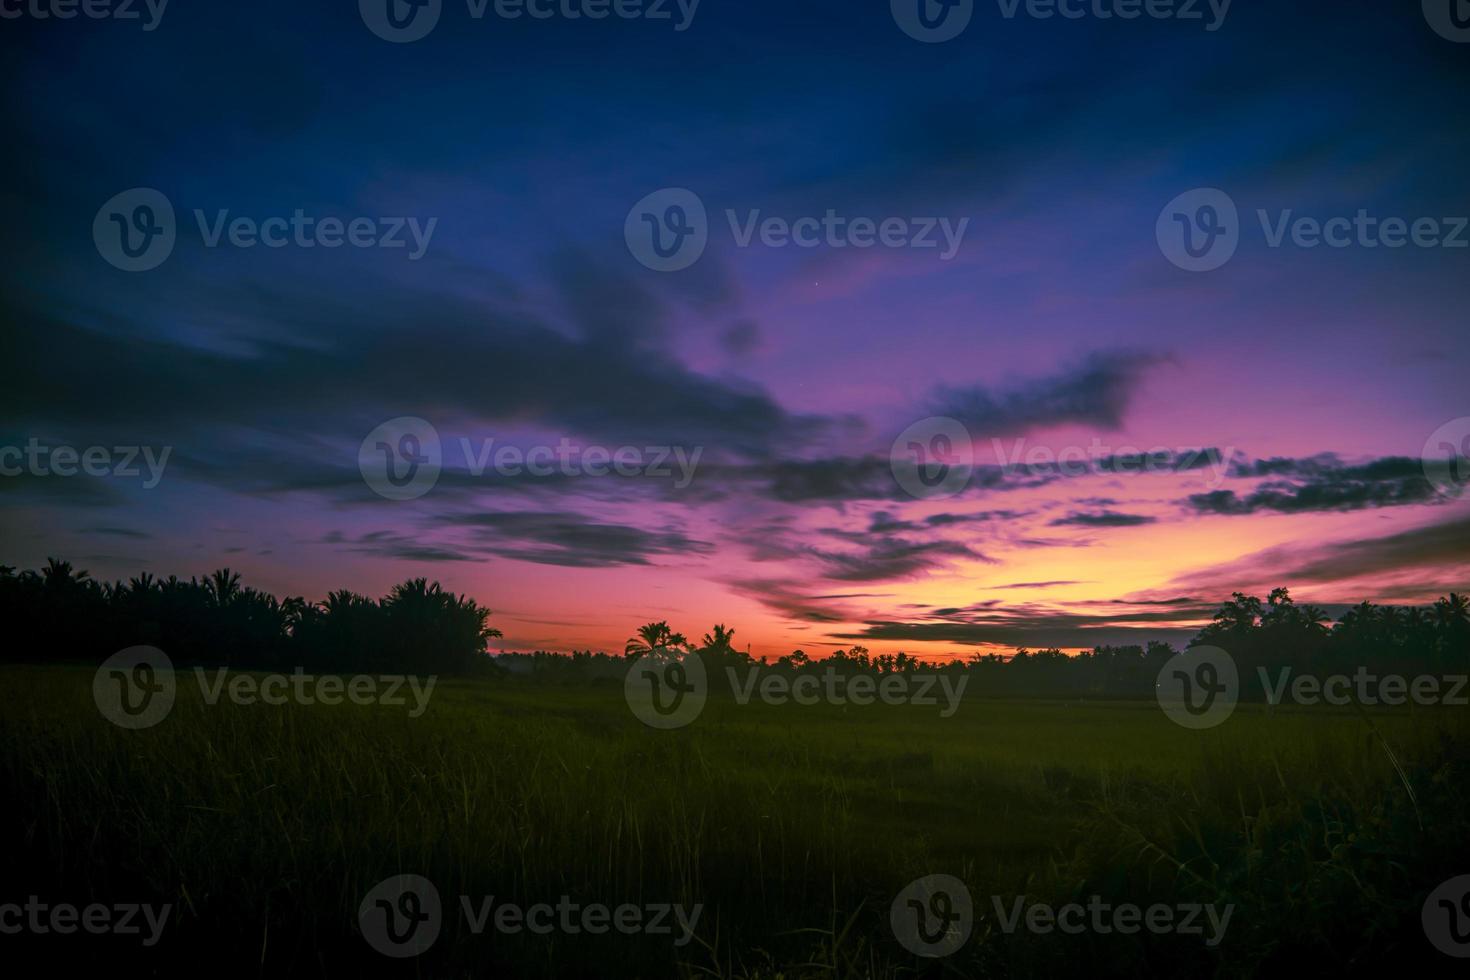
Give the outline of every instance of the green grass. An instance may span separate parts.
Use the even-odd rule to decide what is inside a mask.
[[[0,861],[0,903],[35,893],[56,901],[150,901],[176,904],[164,941],[148,952],[120,936],[68,943],[66,955],[169,971],[201,962],[226,975],[869,976],[1245,975],[1282,969],[1368,973],[1386,963],[1438,966],[1418,929],[1419,903],[1441,879],[1468,871],[1466,716],[1453,709],[1372,712],[1381,741],[1353,710],[1243,707],[1220,729],[1191,733],[1170,723],[1154,704],[968,701],[948,720],[931,707],[772,706],[714,698],[689,729],[650,731],[623,704],[620,685],[564,688],[521,681],[440,682],[423,718],[392,707],[203,704],[193,683],[181,683],[174,713],[156,728],[129,733],[106,723],[91,701],[91,671],[71,668],[5,668],[0,758],[9,845]],[[704,903],[696,942],[676,949],[667,937],[471,935],[451,921],[433,950],[416,960],[393,962],[370,950],[356,931],[356,906],[370,886],[397,872],[427,875],[454,911],[458,894],[520,902]],[[1226,941],[1211,951],[1195,936],[1004,935],[991,912],[991,894],[1059,903],[1097,893],[1115,902],[1194,901],[1237,905]],[[890,935],[888,903],[912,878],[947,872],[967,882],[979,914],[973,938],[945,961],[916,961]],[[1384,742],[1400,757],[1416,802],[1389,761]]]

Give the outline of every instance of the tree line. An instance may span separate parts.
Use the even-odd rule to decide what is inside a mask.
[[[628,640],[622,657],[580,650],[569,656],[544,652],[504,655],[500,659],[518,672],[553,679],[622,679],[628,658],[699,656],[713,685],[722,686],[728,668],[798,674],[829,670],[879,676],[923,670],[969,674],[969,691],[985,696],[1152,698],[1160,670],[1181,651],[1165,641],[1101,646],[1074,655],[1056,648],[1015,650],[1013,654],[983,653],[935,664],[904,653],[875,655],[860,644],[816,659],[799,649],[774,661],[753,658],[733,645],[734,630],[718,624],[696,644],[663,622],[645,624]],[[1237,663],[1243,698],[1259,699],[1264,691],[1261,669],[1272,679],[1284,668],[1296,674],[1351,674],[1361,668],[1377,675],[1439,675],[1470,672],[1470,605],[1465,596],[1453,592],[1428,606],[1403,607],[1362,602],[1333,622],[1319,606],[1294,603],[1287,588],[1277,588],[1264,600],[1238,592],[1218,607],[1209,623],[1186,646],[1210,645],[1226,650]]]
[[[487,641],[502,634],[487,624],[491,611],[420,577],[398,584],[381,600],[339,590],[317,603],[293,596],[283,599],[241,584],[240,575],[224,568],[202,578],[157,578],[145,573],[124,582],[100,582],[66,562],[52,559],[42,569],[17,572],[0,565],[0,611],[12,641],[0,651],[0,660],[14,662],[97,662],[123,648],[146,644],[160,648],[176,665],[265,670],[305,669],[319,672],[466,673],[489,668]]]
[[[1179,651],[1166,642],[1102,646],[1073,656],[1055,648],[972,655],[935,665],[906,653],[874,654],[859,644],[815,659],[800,649],[773,661],[736,648],[733,629],[718,624],[694,643],[662,621],[643,625],[628,641],[621,656],[589,651],[488,655],[488,641],[503,634],[488,624],[491,610],[422,578],[407,580],[378,600],[341,589],[315,603],[295,596],[282,599],[242,584],[238,574],[224,568],[200,579],[158,578],[145,573],[127,581],[101,582],[67,562],[52,559],[41,569],[22,571],[0,565],[0,607],[11,642],[0,648],[0,662],[98,662],[120,649],[143,644],[159,647],[178,665],[264,670],[465,674],[510,672],[555,681],[621,681],[630,659],[698,656],[717,685],[730,668],[794,674],[828,670],[879,675],[927,670],[968,673],[971,692],[992,696],[1151,697],[1159,671]],[[1245,697],[1260,695],[1259,669],[1321,674],[1351,673],[1361,667],[1381,675],[1445,674],[1470,670],[1470,609],[1465,596],[1454,592],[1425,607],[1358,604],[1333,621],[1319,606],[1295,603],[1283,587],[1262,599],[1235,592],[1188,645],[1213,645],[1229,651],[1239,667]]]

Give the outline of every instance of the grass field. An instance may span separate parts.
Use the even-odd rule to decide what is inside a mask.
[[[1373,711],[1242,706],[1223,727],[1199,733],[1176,727],[1152,703],[967,702],[948,720],[931,707],[775,706],[713,698],[695,725],[671,733],[649,730],[628,712],[620,685],[564,687],[519,680],[440,682],[422,718],[389,706],[208,705],[185,683],[171,716],[154,728],[125,732],[99,716],[87,668],[6,668],[0,758],[9,845],[0,861],[1,903],[36,894],[67,902],[171,902],[175,907],[162,941],[147,950],[132,938],[32,936],[23,941],[55,957],[162,970],[203,962],[223,975],[586,976],[1011,976],[1246,975],[1286,971],[1374,974],[1387,964],[1431,974],[1455,963],[1428,948],[1418,918],[1425,895],[1446,877],[1470,871],[1464,709]],[[1225,940],[1210,949],[1198,936],[1005,933],[989,896],[1060,904],[1097,894],[1112,902],[1211,902],[1236,906]],[[458,895],[518,902],[702,903],[693,941],[677,947],[670,936],[470,933],[457,913]],[[448,913],[440,939],[420,957],[393,961],[371,950],[357,930],[358,903],[381,879],[410,872],[433,881]],[[960,877],[975,898],[975,931],[958,953],[942,960],[918,960],[893,939],[888,906],[909,881],[934,872]]]

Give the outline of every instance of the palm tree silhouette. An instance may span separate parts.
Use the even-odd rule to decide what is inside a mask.
[[[218,608],[225,608],[232,604],[241,594],[239,573],[231,572],[227,567],[216,571],[204,580],[203,587],[212,604]]]
[[[1340,619],[1337,625],[1343,632],[1365,634],[1375,626],[1380,617],[1379,608],[1369,601],[1364,601],[1347,611]]]
[[[1470,623],[1470,605],[1465,596],[1455,593],[1450,593],[1448,597],[1443,597],[1436,601],[1433,608],[1436,625],[1448,630],[1458,624]]]
[[[718,624],[712,627],[712,631],[704,635],[702,641],[702,651],[717,654],[728,654],[733,652],[733,636],[736,631],[732,628],[727,628],[722,624]]]
[[[629,639],[625,647],[625,656],[630,659],[652,654],[664,656],[688,647],[688,642],[684,635],[672,631],[666,621],[654,622],[638,628],[637,635]]]
[[[46,566],[41,570],[41,577],[46,586],[53,589],[64,589],[84,583],[91,579],[88,571],[74,571],[73,566],[70,562],[48,557]]]

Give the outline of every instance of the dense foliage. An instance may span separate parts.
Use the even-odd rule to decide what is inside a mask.
[[[145,573],[125,583],[99,582],[65,562],[52,559],[44,569],[17,573],[0,566],[0,615],[6,620],[13,643],[0,652],[0,661],[36,663],[101,660],[123,648],[145,644],[161,648],[176,665],[257,669],[306,669],[312,671],[384,671],[423,673],[463,673],[488,664],[486,641],[501,634],[486,624],[491,611],[421,578],[401,583],[380,601],[340,590],[317,604],[293,596],[283,600],[241,584],[239,575],[224,568],[202,579],[155,578]]]

